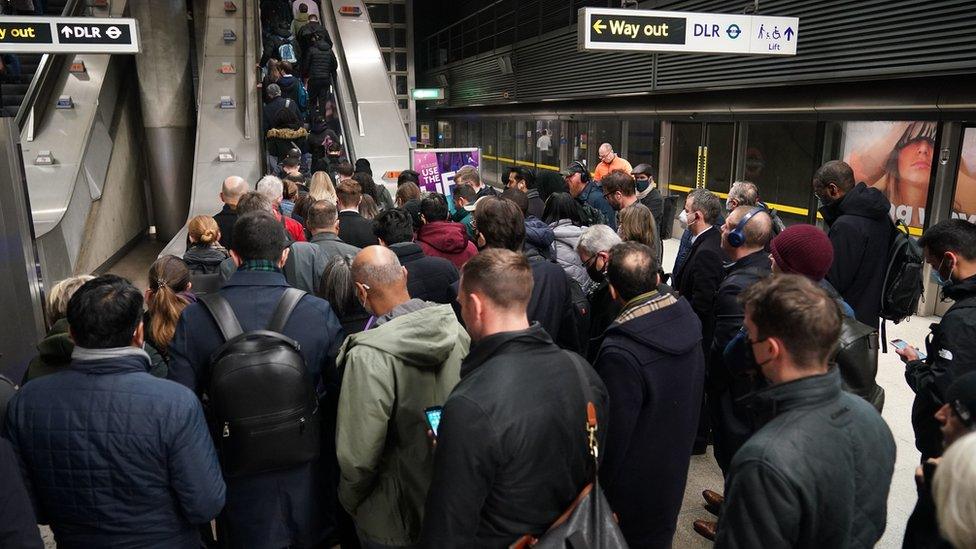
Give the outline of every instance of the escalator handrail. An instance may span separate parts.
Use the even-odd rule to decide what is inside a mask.
[[[335,30],[333,38],[333,49],[340,61],[333,87],[336,103],[336,108],[339,112],[339,119],[347,157],[352,163],[356,157],[352,140],[348,138],[348,133],[351,128],[345,115],[345,111],[341,108],[338,75],[338,71],[346,70],[346,81],[348,85],[351,104],[354,112],[359,113],[360,109],[358,100],[348,72],[349,65],[347,60],[342,42],[338,19],[335,14],[333,6],[329,2],[329,16]],[[356,124],[361,128],[362,120],[358,119]],[[325,12],[320,4],[320,14]]]
[[[43,54],[29,86],[15,116],[15,123],[19,131],[23,131],[34,106],[42,97],[44,93],[50,93],[48,83],[51,76],[60,73],[56,68],[62,66],[68,55]],[[67,17],[80,15],[87,3],[82,0],[67,0],[61,15]]]

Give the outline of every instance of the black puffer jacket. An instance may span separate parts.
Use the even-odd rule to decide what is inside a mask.
[[[726,483],[726,498],[715,544],[716,548],[754,548],[759,547],[838,548],[873,547],[885,530],[887,499],[894,467],[895,445],[891,432],[877,411],[861,398],[842,391],[840,375],[835,368],[828,373],[769,387],[751,396],[750,409],[758,416],[770,420],[736,452]]]
[[[331,79],[332,74],[337,70],[337,60],[335,55],[332,50],[332,45],[324,40],[321,40],[311,45],[306,52],[304,62],[305,74],[311,79]]]
[[[889,248],[893,232],[893,225],[889,215],[891,205],[887,198],[877,189],[858,183],[839,201],[823,207],[820,211],[829,227],[828,235],[834,250],[834,261],[827,276],[828,280],[853,309],[858,320],[870,326],[878,326],[882,293]]]
[[[229,255],[226,249],[222,247],[215,247],[210,245],[197,243],[192,245],[184,254],[183,260],[192,274],[209,274],[218,273],[220,265]]]
[[[930,326],[931,334],[926,343],[926,361],[916,360],[907,364],[906,380],[916,395],[912,411],[912,422],[915,433],[917,447],[922,454],[922,458],[937,457],[942,454],[942,437],[939,423],[933,416],[943,404],[946,391],[951,383],[961,375],[976,370],[976,275],[945,288],[944,295],[956,301],[942,318],[941,322]]]
[[[570,505],[588,480],[587,438],[585,428],[586,409],[579,377],[566,352],[560,350],[537,322],[526,330],[500,333],[484,338],[472,346],[461,367],[461,380],[444,405],[434,461],[434,475],[426,503],[422,547],[506,547],[526,533],[541,534]],[[585,368],[600,422],[606,421],[606,388],[593,369]],[[601,426],[599,436],[606,432]]]

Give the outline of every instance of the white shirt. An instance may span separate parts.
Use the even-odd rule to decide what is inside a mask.
[[[551,138],[547,135],[543,135],[538,138],[537,143],[537,147],[540,151],[544,151],[549,152],[551,145]]]
[[[704,234],[709,230],[713,229],[715,227],[711,225],[709,225],[706,229],[696,235],[693,235],[693,236],[691,240],[692,245],[700,236]]]

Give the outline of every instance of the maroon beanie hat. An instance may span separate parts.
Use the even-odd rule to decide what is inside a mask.
[[[780,271],[786,273],[803,275],[817,282],[824,279],[833,261],[834,255],[832,244],[824,231],[812,225],[804,224],[797,224],[787,228],[773,239],[770,244],[771,253]]]

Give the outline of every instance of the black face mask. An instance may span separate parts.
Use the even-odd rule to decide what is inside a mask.
[[[744,358],[745,358],[747,364],[750,364],[757,371],[761,372],[761,367],[771,361],[771,358],[761,363],[757,362],[753,349],[753,344],[765,341],[765,339],[753,342],[746,335],[745,340]]]
[[[587,274],[591,280],[598,283],[602,283],[606,277],[605,272],[599,271],[592,265],[586,268]]]

